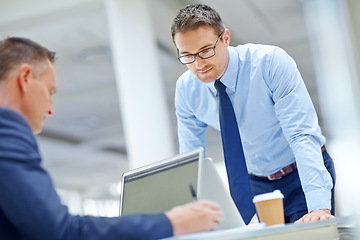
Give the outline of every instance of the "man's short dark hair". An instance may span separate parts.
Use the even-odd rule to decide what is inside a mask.
[[[213,28],[218,35],[219,35],[224,31],[225,27],[223,23],[219,13],[209,6],[202,4],[191,4],[180,10],[174,19],[171,28],[171,32],[173,41],[174,41],[174,37],[177,32],[181,32],[183,33],[190,30],[195,30],[200,27],[205,26],[209,26]]]
[[[50,51],[44,47],[28,39],[24,38],[12,37],[8,37],[0,42],[0,83],[6,78],[9,72],[22,64],[27,63],[37,68],[39,64],[44,64],[47,58],[53,64],[55,60],[55,53]]]

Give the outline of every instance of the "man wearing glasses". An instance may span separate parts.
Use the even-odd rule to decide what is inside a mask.
[[[237,125],[240,133],[245,161],[246,175],[250,184],[253,195],[269,192],[279,188],[284,195],[285,222],[307,222],[333,218],[334,212],[334,195],[335,173],[332,160],[324,147],[325,139],[318,124],[317,115],[303,81],[294,61],[286,52],[275,46],[248,44],[230,47],[230,32],[224,25],[219,14],[211,7],[201,4],[194,4],[181,9],[174,19],[171,29],[173,41],[176,47],[179,61],[190,69],[177,80],[175,99],[176,113],[178,121],[178,132],[180,153],[199,147],[205,148],[205,135],[207,127],[211,126],[221,131],[224,144],[223,127],[219,118],[219,95],[216,84],[220,81],[225,87],[235,113]],[[235,171],[226,164],[229,179],[229,171]]]

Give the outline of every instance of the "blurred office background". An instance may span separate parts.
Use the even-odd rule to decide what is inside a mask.
[[[123,172],[136,167],[173,156],[178,152],[174,103],[175,80],[186,68],[178,62],[170,33],[171,22],[179,9],[191,3],[206,3],[218,10],[231,33],[231,46],[250,42],[277,45],[287,51],[296,61],[318,113],[320,123],[327,139],[327,149],[334,159],[337,170],[337,200],[338,214],[343,216],[359,213],[360,188],[357,178],[360,166],[360,130],[359,69],[360,29],[360,0],[220,0],[197,1],[173,0],[68,0],[57,1],[39,0],[0,0],[0,37],[15,36],[27,37],[57,52],[58,59],[55,65],[57,72],[58,90],[54,98],[55,115],[49,118],[42,133],[38,137],[45,167],[50,172],[59,194],[72,213],[112,216],[118,216],[119,194],[119,183]],[[214,159],[221,174],[225,177],[220,134],[209,128],[207,135],[207,155]]]

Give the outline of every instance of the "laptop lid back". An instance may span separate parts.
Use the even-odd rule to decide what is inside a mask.
[[[221,210],[223,211],[225,216],[224,220],[220,224],[219,229],[226,229],[238,227],[245,226],[245,224],[233,200],[232,199],[228,189],[225,185],[214,165],[212,160],[209,158],[202,158],[199,165],[198,190],[198,199],[205,199],[217,202],[221,206]]]

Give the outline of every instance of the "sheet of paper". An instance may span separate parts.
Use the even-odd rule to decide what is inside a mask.
[[[251,224],[251,225],[234,228],[223,230],[219,230],[208,232],[207,232],[185,235],[174,237],[166,238],[162,240],[199,240],[204,239],[202,240],[224,239],[231,238],[235,236],[239,236],[242,233],[251,231],[255,231],[260,229],[264,229],[267,225],[263,223],[258,223],[256,224]]]

